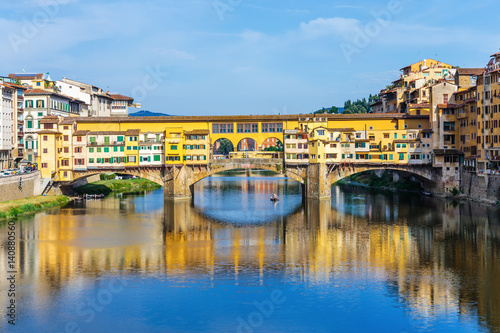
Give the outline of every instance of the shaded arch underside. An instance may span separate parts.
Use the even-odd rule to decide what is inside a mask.
[[[74,184],[78,182],[93,176],[112,173],[118,174],[122,174],[131,176],[135,176],[141,178],[149,180],[158,184],[163,187],[165,184],[161,175],[159,171],[153,172],[135,172],[132,170],[122,170],[118,171],[114,171],[84,172],[73,172],[74,178],[69,184]]]
[[[356,174],[367,173],[373,171],[395,171],[403,174],[408,176],[412,176],[425,183],[426,185],[435,186],[437,185],[439,181],[436,177],[431,171],[426,169],[425,167],[421,167],[420,171],[418,167],[406,168],[400,168],[392,166],[383,167],[382,166],[378,167],[371,167],[351,168],[345,167],[342,171],[340,167],[336,170],[332,170],[328,176],[328,181],[330,185],[332,185],[341,180]]]

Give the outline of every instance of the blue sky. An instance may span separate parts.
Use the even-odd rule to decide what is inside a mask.
[[[377,92],[399,76],[399,68],[428,57],[461,67],[484,67],[492,54],[500,49],[500,4],[498,0],[468,1],[435,0],[431,1],[383,1],[215,0],[110,0],[19,0],[0,3],[0,75],[16,72],[50,72],[52,79],[67,77],[96,85],[104,89],[135,97],[148,110],[179,115],[302,113],[333,105],[342,106],[345,99],[357,99]]]

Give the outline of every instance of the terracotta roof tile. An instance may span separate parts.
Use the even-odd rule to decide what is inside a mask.
[[[74,136],[85,136],[91,131],[87,130],[78,130],[74,132],[73,135]]]
[[[176,116],[144,117],[131,117],[131,116],[116,118],[118,117],[82,117],[74,118],[79,123],[107,123],[111,122],[132,123],[155,122],[163,122],[169,124],[179,122],[197,122],[202,121],[206,122],[247,121],[276,121],[297,120],[300,118],[310,118],[315,116],[311,114],[294,114],[292,115],[240,115],[218,116]],[[414,116],[401,113],[372,113],[370,114],[327,114],[321,115],[322,118],[326,118],[327,120],[362,119],[386,119],[390,118],[407,119],[423,119],[429,117],[424,115],[418,116]]]
[[[126,135],[139,135],[140,133],[140,129],[130,129],[126,131]]]
[[[110,97],[115,100],[124,100],[133,102],[134,100],[134,98],[126,96],[119,94],[110,94]]]
[[[485,68],[458,68],[457,71],[459,75],[481,75],[485,70]]]

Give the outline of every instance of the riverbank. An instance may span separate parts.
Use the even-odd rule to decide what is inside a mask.
[[[67,204],[70,200],[69,198],[63,195],[56,196],[35,196],[17,200],[0,202],[0,220],[8,219],[37,212],[45,209],[57,206],[61,206]]]
[[[113,192],[118,193],[135,193],[154,190],[161,188],[159,184],[153,182],[146,179],[138,178],[136,179],[124,179],[102,180],[75,188],[72,190],[79,195],[84,194],[101,194],[108,195]]]

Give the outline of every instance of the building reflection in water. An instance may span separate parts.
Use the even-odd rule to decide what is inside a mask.
[[[431,318],[442,313],[477,317],[480,322],[490,328],[500,328],[500,228],[498,210],[468,203],[455,204],[447,201],[395,194],[379,194],[357,189],[333,187],[334,195],[331,201],[308,201],[279,219],[270,214],[268,223],[246,224],[230,224],[214,215],[207,216],[197,202],[163,202],[160,191],[152,196],[157,199],[152,207],[144,208],[145,203],[134,197],[110,198],[50,212],[20,221],[18,225],[19,239],[18,246],[21,299],[30,299],[41,310],[64,292],[97,281],[101,276],[127,275],[160,276],[170,278],[202,275],[210,278],[229,277],[237,281],[243,277],[255,279],[255,283],[264,284],[267,275],[279,275],[290,282],[301,282],[307,287],[331,285],[339,281],[362,280],[368,283],[384,283],[388,293],[405,305],[412,315]],[[247,184],[251,192],[264,195],[284,190],[263,180],[262,184]],[[197,195],[205,197],[220,185],[206,181],[197,185]],[[6,232],[1,231],[1,243],[6,244]],[[6,266],[6,257],[2,254],[0,264]],[[6,306],[6,299],[0,298],[0,306]],[[7,287],[3,278],[0,287]]]

